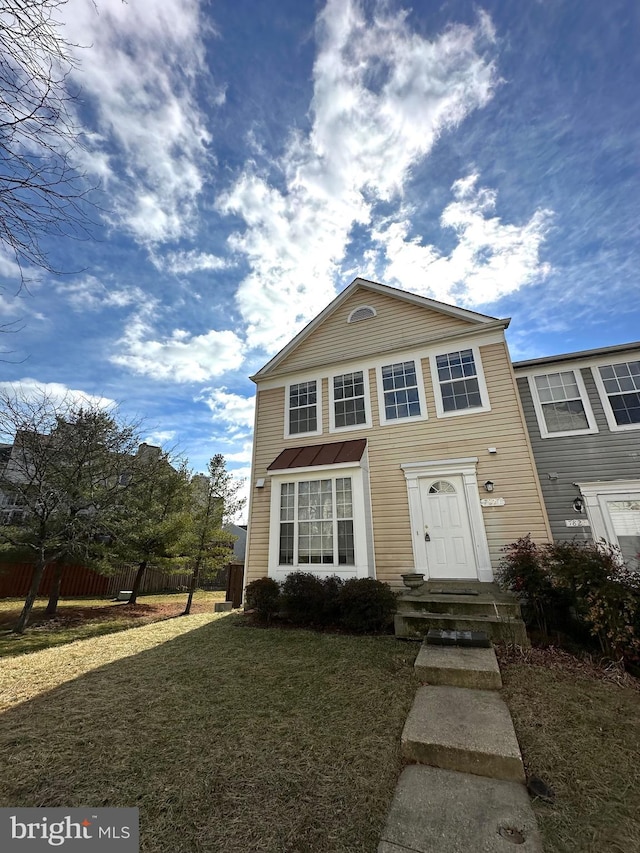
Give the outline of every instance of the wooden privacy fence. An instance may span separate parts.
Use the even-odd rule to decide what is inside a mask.
[[[61,584],[61,597],[84,596],[115,596],[119,590],[131,590],[137,569],[124,565],[116,569],[115,574],[108,576],[99,574],[81,565],[65,566]],[[30,587],[33,569],[33,565],[28,563],[0,563],[0,598],[26,596]],[[147,568],[140,589],[140,594],[147,593],[181,591],[188,587],[191,577],[191,573],[164,573],[152,568]],[[54,567],[50,564],[45,570],[37,593],[41,596],[49,596],[53,581]]]

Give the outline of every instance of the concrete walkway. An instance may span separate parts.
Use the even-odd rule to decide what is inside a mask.
[[[508,853],[516,848],[524,853],[542,853],[542,845],[525,785],[524,766],[508,708],[497,692],[502,685],[499,669],[493,648],[463,648],[455,646],[434,646],[423,643],[415,664],[416,675],[427,684],[419,688],[402,734],[402,756],[414,764],[405,769],[400,778],[377,853]]]

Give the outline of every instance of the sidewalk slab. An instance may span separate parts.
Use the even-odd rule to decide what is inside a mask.
[[[524,782],[525,776],[521,755],[510,713],[502,698],[494,691],[445,686],[424,686],[419,688],[402,733],[401,748],[403,757],[414,762],[456,771],[512,781]]]
[[[433,685],[444,685],[479,689],[498,690],[503,686],[494,648],[476,648],[456,646],[434,645],[424,642],[414,664],[415,675],[421,680]]]
[[[433,767],[411,766],[405,769],[400,778],[378,849],[378,853],[497,853],[509,853],[516,850],[526,853],[542,853],[542,844],[532,809],[524,786],[518,783],[485,778]]]

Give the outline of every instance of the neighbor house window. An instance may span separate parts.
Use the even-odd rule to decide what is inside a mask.
[[[640,361],[631,361],[604,365],[598,368],[600,378],[608,403],[613,420],[609,416],[609,421],[612,428],[628,428],[640,424]]]
[[[479,373],[476,364],[476,359],[472,348],[439,355],[435,358],[442,414],[453,414],[471,409],[483,408],[483,403]]]
[[[316,433],[318,429],[318,404],[317,381],[313,380],[289,385],[289,400],[288,431],[290,435],[309,433]]]
[[[350,476],[331,479],[318,479],[281,484],[280,503],[279,565],[354,565],[354,540],[352,486]]]
[[[530,383],[542,437],[585,432],[594,432],[596,428],[582,379],[577,371],[569,370],[531,376]]]
[[[386,421],[421,416],[421,409],[418,380],[414,361],[405,361],[381,367],[381,373],[384,401],[384,413]]]
[[[366,371],[360,370],[334,376],[330,379],[332,414],[330,429],[353,429],[359,426],[370,426],[368,376]]]

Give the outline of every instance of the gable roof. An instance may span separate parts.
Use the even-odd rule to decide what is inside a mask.
[[[255,374],[249,378],[255,381],[269,375],[321,325],[332,315],[357,291],[374,292],[452,317],[463,320],[476,327],[489,326],[507,328],[510,319],[500,319],[444,303],[399,289],[361,278],[356,278],[322,311],[301,330],[298,334]]]

